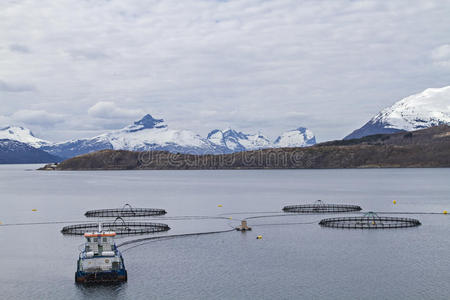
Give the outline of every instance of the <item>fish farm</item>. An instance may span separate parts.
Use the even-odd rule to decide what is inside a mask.
[[[153,233],[164,232],[170,230],[170,228],[167,224],[146,222],[128,222],[121,220],[118,223],[116,219],[114,222],[102,222],[101,227],[106,231],[112,231],[119,235],[124,235],[147,234]],[[94,231],[98,229],[98,223],[88,223],[84,224],[79,224],[62,227],[61,233],[65,235],[84,235],[85,233]]]
[[[128,204],[126,204],[123,208],[109,209],[90,210],[85,213],[85,217],[140,217],[155,216],[164,215],[167,213],[165,209],[143,208],[135,208]]]
[[[320,226],[333,228],[354,229],[380,229],[403,228],[421,226],[420,220],[410,218],[390,217],[381,217],[373,212],[369,212],[360,217],[345,217],[329,218],[321,220],[319,223]]]
[[[318,199],[314,204],[294,205],[287,206],[283,207],[283,211],[290,213],[335,213],[348,212],[361,211],[362,209],[361,207],[356,205],[340,204],[328,204]]]

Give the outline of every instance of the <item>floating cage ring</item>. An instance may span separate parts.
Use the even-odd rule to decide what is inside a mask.
[[[167,213],[165,209],[145,208],[135,208],[128,204],[126,204],[121,208],[109,209],[105,209],[91,210],[86,212],[85,215],[87,217],[140,217],[153,216],[164,215]]]
[[[321,200],[317,200],[314,204],[294,205],[287,206],[283,207],[283,211],[291,213],[333,213],[348,212],[361,211],[362,209],[359,205],[339,204],[326,204]]]
[[[104,231],[114,231],[117,235],[132,234],[146,234],[162,232],[170,230],[170,228],[167,224],[146,222],[125,222],[122,218],[122,223],[116,223],[117,219],[113,222],[102,222],[102,227]],[[79,224],[62,227],[61,233],[67,235],[83,235],[87,232],[94,232],[98,230],[98,223],[88,223],[84,224]]]
[[[403,228],[420,226],[421,224],[419,220],[410,218],[390,217],[387,216],[383,217],[378,216],[376,213],[370,212],[360,217],[343,217],[323,219],[319,223],[320,226],[333,228],[356,229],[380,229],[399,228]]]

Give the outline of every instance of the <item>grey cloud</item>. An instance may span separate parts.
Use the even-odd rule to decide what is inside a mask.
[[[25,53],[30,53],[30,49],[27,46],[19,44],[11,44],[9,47],[10,50],[14,52]]]
[[[17,93],[30,91],[34,91],[35,89],[34,85],[24,84],[10,83],[0,80],[0,91],[7,92]]]
[[[445,44],[435,48],[431,53],[431,57],[434,63],[439,66],[446,67],[450,68],[450,44]]]
[[[30,110],[24,109],[26,110],[20,110],[14,113],[11,117],[11,119],[29,125],[48,126],[52,126],[56,124],[56,123],[60,123],[64,121],[64,116],[60,114],[50,113],[43,110]]]
[[[69,50],[68,52],[74,59],[78,59],[95,60],[104,59],[108,57],[104,52],[98,50],[92,49],[78,49],[76,50]]]
[[[88,114],[93,117],[106,119],[129,118],[138,118],[144,115],[146,113],[141,109],[131,109],[118,107],[114,102],[106,101],[100,101],[88,109]]]

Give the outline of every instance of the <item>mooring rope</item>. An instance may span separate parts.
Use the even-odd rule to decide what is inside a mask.
[[[446,213],[442,212],[436,213],[438,212],[381,212],[375,211],[376,214],[404,214],[421,215],[428,215],[426,214],[435,215],[446,215]],[[363,213],[369,213],[369,211],[365,212],[360,212]]]
[[[94,221],[84,220],[82,221],[54,221],[38,222],[20,223],[12,223],[0,224],[0,227],[13,226],[20,226],[39,225],[43,225],[58,224],[77,223],[82,223],[80,222],[89,223],[98,223],[98,221]]]
[[[77,221],[69,220],[67,221],[55,221],[33,222],[11,223],[0,224],[0,227],[5,226],[17,226],[38,225],[61,224],[74,223],[99,223],[99,220],[87,220]],[[164,217],[158,218],[160,217],[148,218],[137,218],[143,221],[148,220],[152,220],[156,219],[161,220],[197,220],[212,219],[216,219],[229,220],[229,218],[216,216],[176,216],[172,217]],[[107,222],[103,218],[101,222]],[[132,220],[134,218],[129,218]]]
[[[290,214],[285,213],[285,214],[268,215],[256,216],[248,217],[243,220],[256,219],[262,218],[279,217],[288,216],[305,215],[303,214],[296,214],[288,213]]]
[[[313,221],[311,222],[296,222],[278,223],[273,223],[257,224],[251,225],[251,227],[266,226],[273,226],[290,225],[304,225],[313,224],[317,224],[320,222],[318,221]]]
[[[256,212],[236,212],[222,213],[218,215],[220,216],[233,215],[250,214],[262,214],[275,213],[279,213],[282,211],[276,211],[264,212],[258,211]]]
[[[132,244],[144,242],[144,243],[128,248],[122,251],[122,253],[127,251],[133,248],[144,245],[149,242],[155,240],[169,239],[183,237],[196,236],[205,235],[209,235],[223,233],[234,231],[236,230],[234,228],[232,229],[218,231],[200,232],[194,233],[178,234],[174,235],[160,236],[143,238],[132,240],[126,241],[118,245],[117,246],[117,247],[121,247]]]

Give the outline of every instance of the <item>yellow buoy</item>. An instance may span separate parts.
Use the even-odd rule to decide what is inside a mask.
[[[220,205],[219,203],[218,207],[222,207],[221,203]]]
[[[36,209],[32,209],[33,212],[36,212],[38,210]]]
[[[262,239],[262,235],[259,235],[255,238],[258,239]]]
[[[393,200],[393,204],[396,204],[398,202],[395,200]]]
[[[446,209],[445,211],[444,209],[443,214],[447,214],[448,213]]]
[[[232,217],[231,216],[227,219],[232,220]]]

